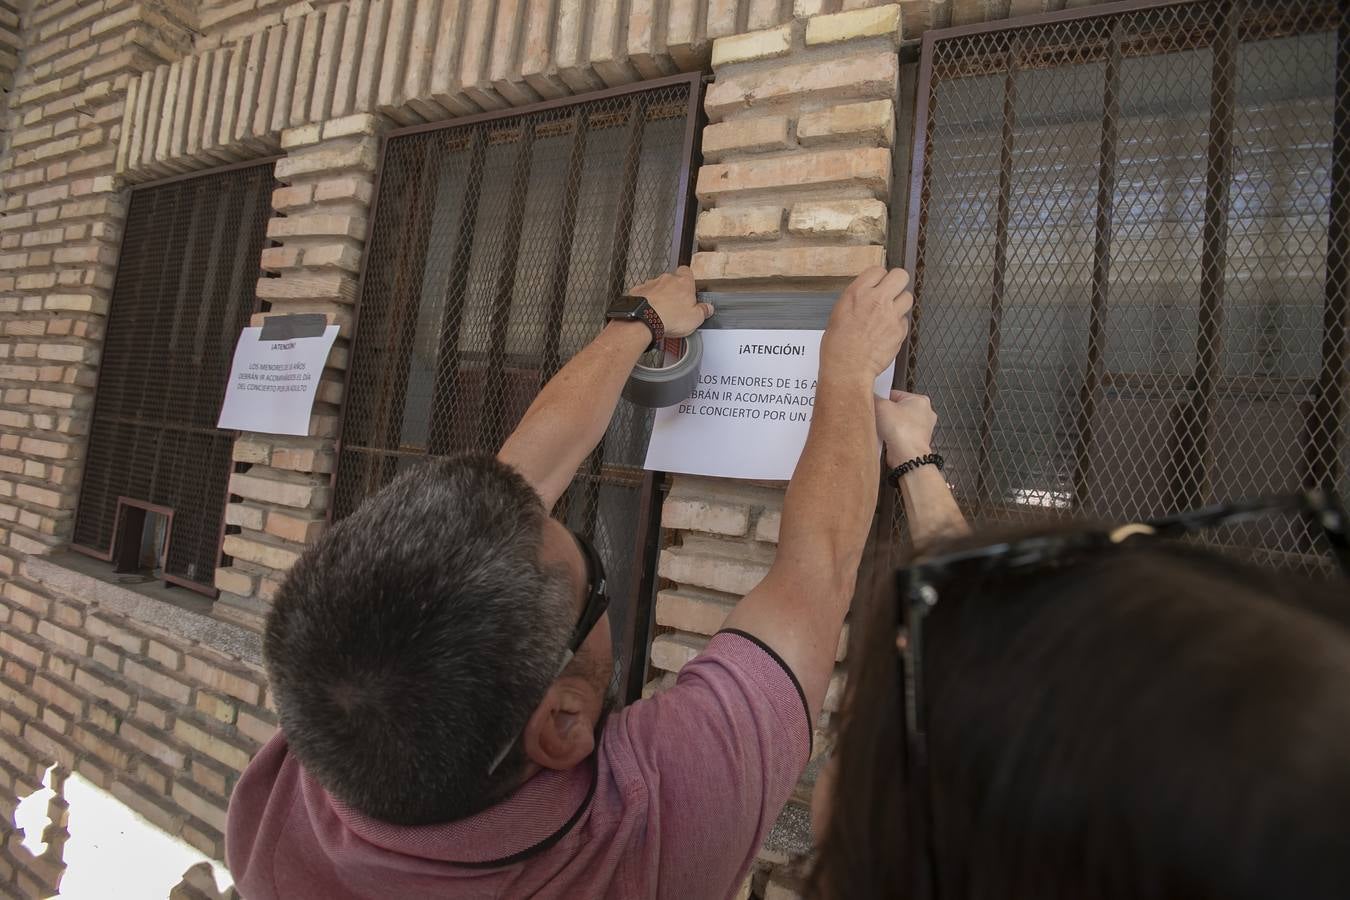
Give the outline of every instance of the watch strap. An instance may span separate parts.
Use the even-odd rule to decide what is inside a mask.
[[[624,295],[621,300],[636,301],[640,307],[636,310],[625,310],[621,312],[617,311],[612,308],[606,312],[606,319],[613,321],[639,321],[648,326],[652,336],[652,340],[647,349],[652,350],[661,346],[665,336],[665,328],[664,323],[647,298],[635,295]]]
[[[641,320],[650,328],[652,335],[652,341],[649,350],[662,346],[665,335],[665,326],[658,313],[648,304],[642,309]]]

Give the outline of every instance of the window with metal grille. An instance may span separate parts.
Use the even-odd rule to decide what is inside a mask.
[[[933,395],[942,418],[938,439],[962,503],[979,520],[1016,520],[1047,513],[1113,520],[1148,516],[1230,498],[1325,484],[1347,494],[1347,316],[1350,180],[1350,81],[1345,7],[1318,0],[1114,3],[1107,14],[1088,11],[930,33],[922,49],[906,260],[917,278],[915,328],[902,375],[908,387]],[[1314,566],[1314,539],[1298,521],[1241,528],[1218,539],[1287,565]]]
[[[255,290],[274,184],[273,165],[269,162],[133,189],[109,311],[74,535],[74,548],[117,563],[119,570],[144,563],[142,542],[155,548],[149,555],[164,579],[212,595],[223,527],[234,433],[215,428],[237,337],[255,310]]]
[[[354,341],[335,484],[334,516],[346,516],[405,466],[428,457],[466,451],[496,452],[545,382],[601,329],[606,306],[627,288],[678,264],[685,246],[690,211],[689,184],[701,81],[694,74],[579,98],[391,134],[385,146]],[[646,637],[657,519],[653,478],[641,470],[652,415],[624,401],[603,440],[578,473],[554,514],[593,540],[610,574],[612,624],[634,686],[639,685]]]

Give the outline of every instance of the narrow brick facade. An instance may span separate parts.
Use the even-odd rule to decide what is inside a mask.
[[[723,290],[838,286],[864,268],[887,260],[897,125],[904,122],[900,47],[927,28],[1062,8],[1065,0],[913,0],[890,5],[862,0],[238,0],[0,0],[0,436],[0,895],[43,896],[60,886],[65,825],[59,791],[41,858],[23,848],[11,814],[54,763],[56,784],[75,771],[213,858],[221,858],[225,804],[239,772],[276,725],[261,665],[259,626],[287,568],[325,528],[347,360],[382,133],[394,127],[523,105],[680,72],[709,70],[693,265],[702,285]],[[130,185],[275,156],[277,181],[256,293],[274,312],[319,312],[341,327],[305,438],[244,433],[235,443],[223,550],[233,562],[215,572],[215,603],[116,584],[107,565],[69,553],[102,341]],[[666,496],[652,660],[657,691],[701,648],[737,600],[763,576],[775,553],[783,488],[679,476]],[[780,899],[796,896],[810,785],[805,782],[767,843],[743,895]],[[211,896],[210,880],[193,876],[175,895]],[[843,691],[838,674],[825,704],[833,712]]]

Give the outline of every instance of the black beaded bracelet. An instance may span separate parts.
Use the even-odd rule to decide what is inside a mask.
[[[900,479],[908,473],[926,465],[935,465],[941,472],[944,468],[945,461],[940,454],[930,453],[907,461],[890,470],[886,480],[894,487],[898,487]]]

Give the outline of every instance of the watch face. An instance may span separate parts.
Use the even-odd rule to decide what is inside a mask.
[[[641,297],[623,296],[614,302],[607,311],[608,317],[636,318],[647,305],[646,299]]]

